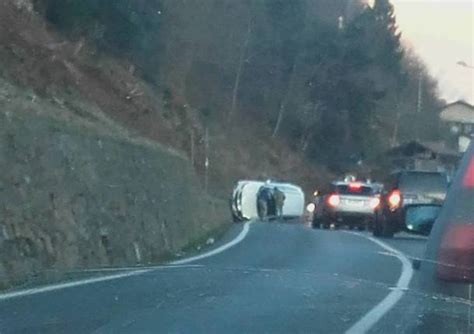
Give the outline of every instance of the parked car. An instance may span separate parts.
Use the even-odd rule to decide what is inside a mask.
[[[386,190],[383,195],[381,200],[381,204],[376,213],[376,217],[373,232],[374,236],[391,237],[396,233],[402,231],[420,233],[420,231],[412,228],[413,224],[407,224],[405,220],[407,207],[415,205],[442,205],[446,196],[448,185],[448,178],[446,174],[442,172],[414,171],[401,171],[391,175],[389,182],[386,183]],[[424,233],[429,233],[430,227]]]
[[[382,188],[381,184],[377,183],[357,181],[337,181],[332,183],[330,192],[325,195],[320,195],[316,198],[312,224],[313,228],[318,228],[322,227],[328,229],[332,223],[337,228],[343,225],[347,225],[351,229],[355,227],[361,230],[372,226],[375,216],[375,212],[380,203],[380,193]]]
[[[455,178],[449,190],[444,204],[440,211],[428,240],[425,254],[422,260],[415,261],[415,276],[410,288],[415,289],[428,298],[416,299],[419,303],[418,308],[414,311],[419,315],[418,320],[419,324],[416,333],[474,333],[474,326],[472,310],[474,299],[472,288],[474,281],[474,140],[465,155]]]

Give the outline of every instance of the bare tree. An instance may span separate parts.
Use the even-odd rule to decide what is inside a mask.
[[[280,104],[279,112],[278,116],[277,121],[273,130],[272,134],[272,138],[276,138],[277,135],[280,129],[281,125],[285,112],[287,104],[288,104],[293,93],[293,89],[295,85],[297,75],[296,70],[296,65],[297,61],[295,60],[293,64],[286,92],[283,99]]]
[[[233,87],[231,107],[229,111],[228,118],[229,122],[232,118],[234,113],[237,106],[238,94],[240,85],[240,81],[245,61],[251,34],[252,28],[252,24],[251,15],[249,12],[248,19],[247,28],[244,40],[243,41],[239,58],[239,61]]]

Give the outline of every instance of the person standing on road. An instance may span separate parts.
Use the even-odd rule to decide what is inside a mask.
[[[272,200],[272,195],[270,189],[264,186],[259,189],[257,196],[257,205],[258,215],[260,219],[265,220],[268,218],[269,205],[271,200]]]
[[[276,212],[277,218],[282,218],[283,214],[283,208],[284,202],[286,198],[285,194],[277,187],[275,187],[273,196],[274,196]]]

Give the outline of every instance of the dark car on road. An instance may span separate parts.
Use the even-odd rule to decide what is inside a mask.
[[[402,171],[392,174],[389,180],[385,185],[385,190],[381,200],[381,204],[376,213],[375,222],[373,232],[375,236],[391,237],[396,233],[402,231],[415,232],[411,225],[406,223],[405,216],[407,209],[412,206],[421,205],[431,206],[431,204],[440,205],[444,202],[448,188],[448,177],[444,172],[415,171]],[[431,226],[427,226],[424,230],[423,234],[428,234]]]
[[[376,209],[380,203],[380,193],[381,185],[376,183],[355,181],[336,181],[331,184],[332,191],[327,194],[318,198],[315,204],[315,209],[312,224],[313,228],[318,228],[322,227],[328,229],[332,223],[337,228],[346,224],[351,229],[355,227],[362,230],[373,224]]]

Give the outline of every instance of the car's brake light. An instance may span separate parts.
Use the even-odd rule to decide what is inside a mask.
[[[401,194],[400,190],[396,189],[389,194],[388,199],[388,204],[390,209],[393,210],[397,209],[400,206],[401,202]]]
[[[375,197],[370,200],[370,206],[372,209],[376,209],[380,204],[381,202],[379,197]]]
[[[442,240],[438,255],[438,259],[437,272],[438,276],[441,280],[454,281],[463,281],[474,282],[474,224],[450,224]]]
[[[474,157],[472,157],[466,172],[463,178],[463,186],[467,188],[473,188],[474,186]]]
[[[349,182],[349,186],[348,184],[350,190],[360,190],[362,186],[362,184],[357,182],[351,182],[350,184]]]
[[[329,196],[327,202],[330,206],[335,207],[339,205],[340,203],[340,199],[339,195],[335,194],[333,194]]]

